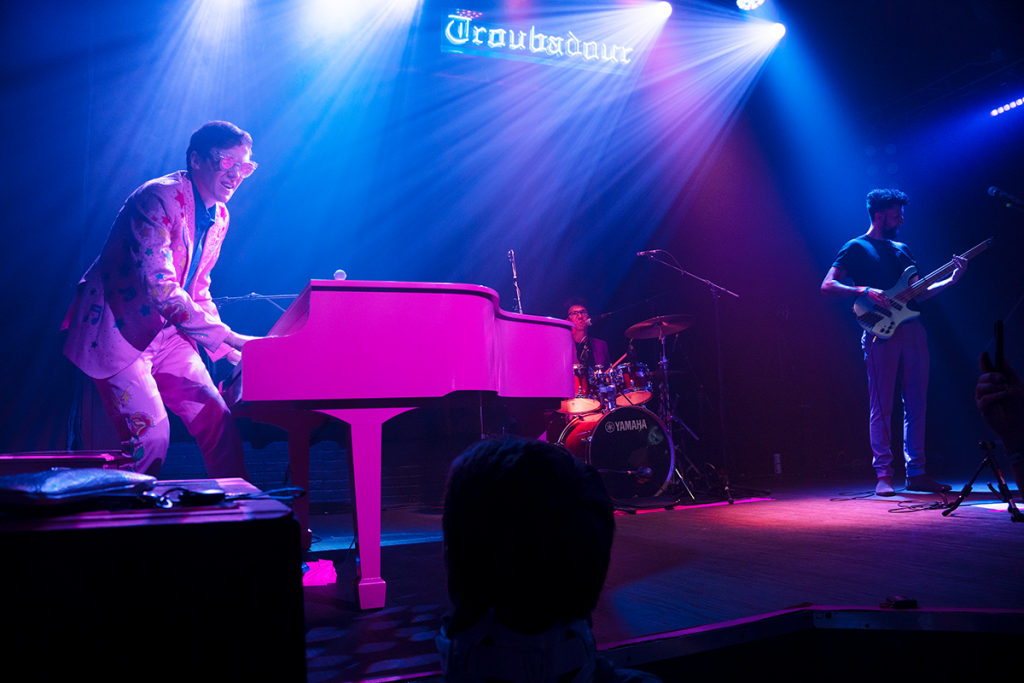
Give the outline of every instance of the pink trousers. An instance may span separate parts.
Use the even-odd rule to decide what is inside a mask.
[[[208,477],[247,477],[241,440],[230,411],[215,386],[200,356],[188,339],[174,325],[164,328],[133,364],[111,378],[94,380],[105,407],[121,438],[123,450],[134,458],[136,472],[157,476],[166,457],[169,441],[169,425],[165,406],[181,418],[201,449]]]

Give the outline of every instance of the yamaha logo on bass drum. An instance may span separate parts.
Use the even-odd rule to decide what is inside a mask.
[[[606,422],[605,426],[605,430],[610,433],[625,431],[633,431],[644,430],[648,428],[646,419],[637,419],[635,420],[611,421]]]

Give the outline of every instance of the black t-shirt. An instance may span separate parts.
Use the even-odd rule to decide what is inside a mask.
[[[886,290],[894,286],[907,267],[917,265],[906,244],[862,236],[849,241],[842,247],[833,264],[835,268],[843,269],[856,286],[866,286],[872,288]]]

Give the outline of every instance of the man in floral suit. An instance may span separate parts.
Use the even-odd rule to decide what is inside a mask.
[[[193,133],[186,155],[187,169],[145,183],[128,198],[116,219],[101,253],[82,279],[63,326],[69,330],[64,354],[94,381],[136,471],[157,476],[166,456],[170,433],[165,406],[181,417],[202,451],[209,477],[246,477],[242,443],[230,412],[208,374],[197,348],[201,344],[214,360],[225,357],[237,363],[244,343],[253,338],[237,334],[221,321],[210,295],[210,273],[219,256],[229,222],[226,205],[237,188],[257,167],[251,157],[252,136],[230,123],[213,120]]]

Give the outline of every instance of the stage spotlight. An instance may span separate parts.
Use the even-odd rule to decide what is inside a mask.
[[[664,1],[660,1],[655,6],[655,12],[658,17],[662,19],[667,19],[672,13],[673,9],[671,3]]]
[[[765,45],[774,45],[779,42],[786,33],[786,29],[784,25],[780,23],[770,23],[762,21],[751,21],[746,23],[752,40]]]
[[[991,110],[990,115],[994,117],[1007,112],[1020,106],[1024,106],[1024,98],[1019,98],[1008,103],[996,109]]]
[[[354,2],[338,2],[334,0],[307,0],[306,7],[307,30],[313,33],[318,33],[322,35],[338,35],[348,32],[361,23],[365,15],[369,13],[366,5]]]
[[[742,10],[748,11],[753,10],[761,6],[764,2],[764,0],[736,0],[737,6]]]

